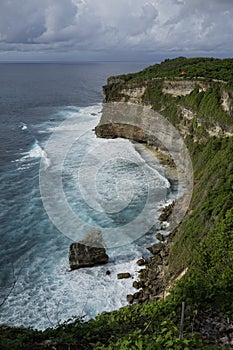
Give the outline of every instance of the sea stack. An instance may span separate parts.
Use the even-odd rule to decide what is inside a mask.
[[[84,267],[92,267],[96,265],[108,263],[109,258],[106,252],[102,235],[101,231],[97,229],[93,229],[88,232],[84,239],[78,242],[75,242],[70,245],[69,256],[69,261],[70,269],[72,270]]]

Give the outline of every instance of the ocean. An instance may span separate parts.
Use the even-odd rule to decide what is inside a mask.
[[[145,67],[146,63],[92,63],[66,64],[12,63],[0,65],[0,138],[1,142],[0,163],[0,191],[1,195],[0,228],[0,324],[31,327],[42,329],[55,326],[73,316],[84,316],[89,320],[104,311],[110,311],[127,304],[126,295],[135,291],[132,286],[133,279],[137,279],[137,272],[139,268],[136,263],[139,258],[149,256],[148,246],[156,241],[155,234],[159,226],[158,218],[161,207],[171,199],[172,195],[162,167],[143,146],[121,139],[109,140],[97,139],[93,130],[101,116],[103,95],[102,88],[108,76],[138,71]],[[88,231],[88,227],[96,227],[105,233],[109,258],[109,264],[90,268],[84,268],[70,272],[68,257],[69,247],[72,242],[83,238]],[[133,234],[120,235],[126,226],[138,219],[143,220],[151,219],[154,224],[150,231],[137,233],[129,226]],[[148,181],[154,182],[155,191],[160,183],[159,193],[145,215],[141,215],[148,196]],[[118,280],[116,275],[121,272],[131,272],[131,279]],[[56,180],[60,173],[62,193],[60,197],[56,187]],[[49,146],[50,140],[56,140],[54,155]],[[73,215],[66,217],[65,204]],[[51,178],[44,176],[44,171],[48,167]],[[105,274],[108,269],[112,274]]]

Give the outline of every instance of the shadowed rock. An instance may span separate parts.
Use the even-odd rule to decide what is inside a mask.
[[[83,267],[92,267],[95,265],[104,264],[108,263],[109,258],[104,247],[104,243],[101,232],[100,230],[93,229],[86,235],[82,241],[75,243],[70,244],[69,257],[69,264],[71,270],[77,269]]]

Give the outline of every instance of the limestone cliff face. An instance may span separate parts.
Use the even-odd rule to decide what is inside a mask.
[[[200,79],[194,80],[178,79],[174,80],[160,79],[156,78],[149,81],[145,81],[138,83],[130,83],[125,82],[121,79],[111,78],[103,89],[105,97],[104,102],[128,102],[140,105],[145,105],[149,106],[163,115],[168,118],[184,137],[193,134],[194,141],[209,136],[229,136],[233,135],[233,128],[232,124],[233,114],[233,93],[228,91],[225,82],[216,81],[206,82]],[[204,94],[209,89],[218,89],[221,94],[219,101],[219,106],[222,111],[226,113],[228,119],[221,124],[218,120],[218,116],[215,120],[211,117],[211,112],[207,118],[193,108],[187,106],[182,98],[191,94],[194,90]],[[112,137],[120,136],[140,141],[137,133],[132,134],[132,130],[127,131],[129,126],[115,127],[111,129]],[[106,137],[105,134],[109,132],[109,124],[105,130],[102,125],[101,129],[97,127],[96,131],[98,136]],[[176,110],[173,115],[167,115],[167,110],[172,104],[176,106]],[[153,96],[153,91],[158,90],[158,86],[160,92]],[[145,143],[145,137],[143,136],[141,141]],[[210,112],[212,106],[209,106]],[[141,135],[145,134],[145,131]]]
[[[177,141],[179,137],[178,133],[174,127],[159,113],[146,106],[144,108],[142,104],[135,104],[118,102],[118,103],[113,102],[104,104],[102,116],[98,125],[96,126],[95,131],[97,137],[110,138],[115,138],[120,137],[147,144],[159,148],[162,152],[167,152],[167,148],[163,145],[168,143],[174,152],[179,153],[181,145]]]
[[[143,103],[143,96],[146,90],[146,87],[154,83],[156,85],[158,82],[162,84],[161,89],[162,93],[171,95],[174,97],[181,96],[185,96],[189,94],[197,87],[200,91],[206,91],[211,85],[200,80],[184,80],[180,79],[176,80],[166,80],[156,78],[149,82],[145,80],[144,82],[129,84],[125,83],[122,79],[112,78],[108,80],[108,84],[103,87],[105,98],[105,102],[111,101],[119,101],[124,102],[128,101],[134,103]],[[228,97],[225,95],[225,99]]]
[[[131,85],[124,84],[121,80],[115,79],[117,80],[110,79],[109,81],[108,79],[108,84],[103,87],[104,97],[105,95],[104,102],[129,102],[137,104],[143,104],[143,99],[142,99],[146,89],[146,83],[138,84],[129,84]]]
[[[188,81],[182,80],[174,81],[164,80],[162,88],[162,92],[166,94],[169,94],[175,97],[180,96],[185,96],[189,94],[197,87],[201,90],[206,89],[206,86],[204,86],[198,81]]]
[[[125,88],[127,89],[123,88],[121,91],[121,94],[125,95],[130,98],[128,98],[128,102],[135,103],[135,104],[139,104],[143,103],[143,102],[142,98],[145,92],[146,88],[145,86],[140,86],[142,87]]]
[[[227,112],[231,112],[233,109],[232,103],[233,99],[233,94],[229,92],[225,91],[223,91],[222,96],[221,103],[223,110]]]
[[[118,123],[114,122],[114,123],[99,124],[96,128],[95,130],[97,137],[109,138],[113,139],[119,137],[140,142],[147,142],[148,138],[145,134],[143,129],[136,126],[131,125],[124,123]]]
[[[181,200],[173,209],[172,217],[169,221],[169,228],[176,227],[184,215],[191,199],[193,179],[192,163],[186,146],[182,137],[175,127],[165,118],[161,114],[146,106],[132,104],[132,103],[113,102],[104,104],[103,109],[102,117],[96,129],[97,136],[109,138],[121,137],[146,143],[154,146],[167,155],[169,155],[175,166],[176,174],[176,178],[178,185],[177,191],[184,194]],[[186,189],[185,194],[184,189]]]

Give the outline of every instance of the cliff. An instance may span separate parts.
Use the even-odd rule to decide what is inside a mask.
[[[232,190],[233,180],[232,176],[233,112],[233,82],[220,79],[217,71],[224,70],[227,64],[224,60],[198,59],[194,66],[190,65],[182,58],[167,62],[163,62],[161,70],[164,76],[158,77],[159,66],[146,69],[142,72],[109,79],[107,85],[103,87],[105,96],[103,114],[99,124],[96,128],[96,134],[100,137],[123,137],[148,144],[167,152],[156,130],[161,130],[166,140],[169,136],[160,121],[156,119],[156,115],[161,115],[178,130],[183,137],[191,155],[194,171],[194,183],[193,194],[189,209],[181,224],[172,231],[169,241],[169,252],[161,264],[167,266],[158,272],[158,259],[162,258],[160,252],[149,261],[140,284],[142,288],[139,299],[144,302],[163,295],[164,291],[187,272],[178,284],[183,287],[178,291],[187,299],[187,293],[194,293],[196,302],[209,303],[210,307],[214,306],[218,309],[220,300],[224,301],[220,294],[229,295],[228,282],[230,286],[233,282],[229,275],[229,268],[233,268],[233,256],[229,249],[233,245],[230,233],[232,221],[226,229],[220,229],[232,210],[233,196]],[[118,107],[122,102],[130,107],[132,103],[136,105],[134,113],[125,112],[124,116],[118,119],[119,113]],[[203,61],[215,66],[216,70],[212,75],[203,76],[202,66]],[[176,66],[178,61],[181,64],[176,74],[169,77],[170,71],[165,72],[164,65]],[[178,73],[186,63],[190,69],[184,79]],[[161,281],[159,290],[158,283],[153,283],[155,273]],[[229,238],[228,247],[223,247],[224,236]],[[146,113],[140,113],[140,106],[147,106]],[[222,75],[232,77],[232,68]],[[211,250],[218,245],[217,251],[214,259]],[[211,301],[207,294],[214,289]],[[218,288],[222,284],[226,288],[224,292]],[[173,140],[168,148],[172,149],[172,145],[177,148]],[[115,107],[118,111],[114,117],[112,113]],[[151,115],[150,110],[155,111],[155,117]],[[227,266],[226,256],[231,264]],[[110,113],[107,105],[112,105]],[[224,258],[220,249],[224,249]],[[206,281],[202,278],[207,275]],[[226,281],[223,276],[228,276]]]
[[[131,82],[123,83],[116,83],[111,80],[111,83],[103,87],[105,97],[104,102],[126,102],[148,106],[169,119],[179,130],[184,137],[191,134],[194,139],[204,139],[209,136],[233,136],[233,130],[232,122],[233,114],[233,86],[229,83],[216,81],[206,82],[202,80],[181,80],[179,77],[173,80],[161,79],[157,78],[138,83]],[[97,127],[97,131],[100,137],[100,135]]]

